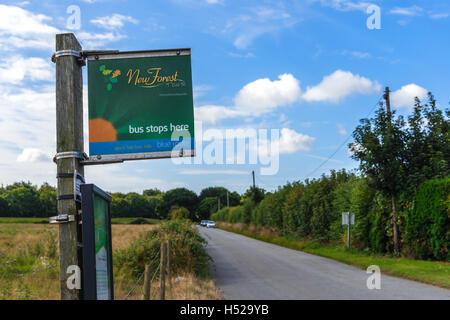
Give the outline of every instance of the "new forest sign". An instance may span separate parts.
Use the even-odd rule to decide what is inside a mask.
[[[131,52],[121,52],[117,54],[89,56],[88,61],[89,136],[89,152],[91,157],[108,161],[172,157],[172,151],[184,138],[182,152],[176,156],[194,156],[194,125],[193,102],[190,49]]]

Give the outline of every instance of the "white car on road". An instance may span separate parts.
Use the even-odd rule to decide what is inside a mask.
[[[206,227],[209,228],[215,228],[215,222],[213,221],[209,221],[206,223]]]

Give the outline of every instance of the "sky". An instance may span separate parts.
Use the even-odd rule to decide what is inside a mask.
[[[443,0],[390,1],[382,0],[305,0],[291,1],[173,0],[133,1],[111,0],[57,1],[16,1],[0,0],[0,184],[5,185],[24,180],[40,186],[44,181],[56,186],[56,166],[51,160],[56,152],[55,67],[50,58],[55,50],[55,33],[73,32],[85,50],[101,50],[112,49],[124,51],[181,48],[191,48],[195,119],[202,122],[203,132],[213,129],[279,129],[279,163],[277,173],[269,175],[261,175],[263,164],[176,164],[171,159],[149,160],[85,167],[85,180],[111,192],[138,192],[151,188],[166,190],[184,186],[197,192],[208,186],[222,186],[242,194],[252,184],[251,171],[255,169],[257,185],[269,191],[287,183],[317,177],[334,169],[357,169],[358,163],[351,159],[347,144],[352,141],[351,136],[360,119],[371,115],[386,86],[390,86],[392,107],[399,114],[406,115],[411,111],[415,95],[424,100],[428,91],[432,92],[441,107],[446,108],[450,99],[450,16],[450,2]],[[87,115],[87,69],[83,68],[84,110]],[[85,121],[85,152],[89,152],[87,125]]]

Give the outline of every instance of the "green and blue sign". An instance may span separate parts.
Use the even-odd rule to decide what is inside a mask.
[[[89,131],[89,152],[91,156],[102,155],[115,155],[139,153],[169,152],[183,140],[180,136],[184,137],[183,145],[194,151],[194,117],[190,49],[178,50],[120,53],[116,55],[100,56],[89,59],[88,64]]]

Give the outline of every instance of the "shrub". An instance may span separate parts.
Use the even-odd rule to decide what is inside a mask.
[[[117,268],[117,274],[119,278],[135,281],[144,270],[146,265],[153,261],[151,267],[154,272],[159,264],[160,257],[159,252],[162,241],[170,241],[170,266],[172,274],[188,272],[192,272],[201,277],[209,274],[209,267],[208,263],[210,259],[204,248],[206,242],[198,233],[198,231],[189,220],[169,220],[160,224],[158,228],[144,233],[132,242],[128,248],[119,250],[115,253],[114,260],[114,267]]]
[[[450,213],[450,178],[442,179],[429,180],[420,185],[416,194],[414,206],[410,211],[407,217],[407,239],[409,243],[410,249],[415,257],[423,259],[429,259],[450,260],[449,245],[450,247],[450,221],[449,217]]]

